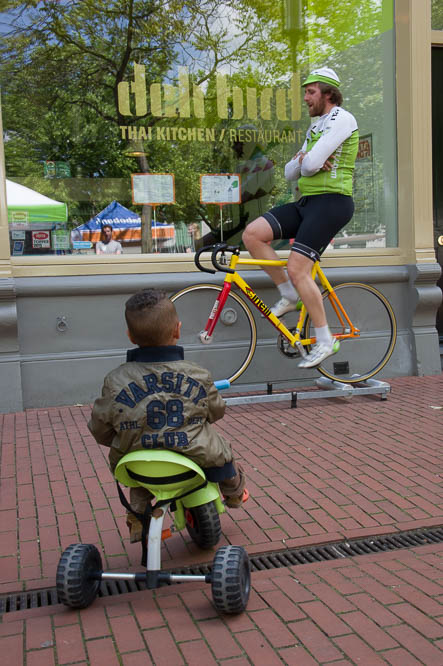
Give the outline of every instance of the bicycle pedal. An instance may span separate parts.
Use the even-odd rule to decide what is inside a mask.
[[[167,529],[162,530],[161,541],[165,540],[171,537],[173,532],[171,528],[167,528]]]

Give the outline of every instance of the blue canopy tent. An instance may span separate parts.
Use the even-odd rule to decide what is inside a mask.
[[[87,222],[73,229],[71,233],[71,237],[73,241],[90,241],[94,244],[100,240],[101,230],[104,225],[111,225],[114,231],[113,238],[126,244],[140,244],[141,240],[141,219],[139,215],[128,209],[116,201],[113,201],[104,209],[94,217]],[[161,244],[170,241],[174,244],[175,233],[173,224],[162,224],[157,222],[155,226],[152,222],[152,236]]]

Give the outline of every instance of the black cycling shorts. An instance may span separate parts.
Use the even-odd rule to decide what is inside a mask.
[[[335,235],[351,220],[354,210],[354,205],[352,197],[345,195],[333,193],[326,193],[302,197],[299,201],[286,204],[273,208],[262,216],[269,222],[274,234],[274,240],[285,239],[294,239],[291,250],[309,257],[314,261],[318,260]]]

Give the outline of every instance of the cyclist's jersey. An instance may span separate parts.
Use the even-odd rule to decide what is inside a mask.
[[[334,106],[329,113],[321,117],[309,127],[302,151],[307,152],[300,169],[299,158],[289,161],[285,168],[285,177],[289,180],[298,180],[298,189],[301,195],[305,196],[328,193],[337,193],[351,196],[354,166],[358,150],[359,135],[357,123],[353,115],[342,108]],[[333,153],[332,167],[331,171],[322,171],[321,167]]]

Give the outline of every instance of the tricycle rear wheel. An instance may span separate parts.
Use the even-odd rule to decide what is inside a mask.
[[[102,570],[102,562],[100,554],[96,547],[90,544],[71,544],[63,553],[59,562],[56,575],[56,587],[59,601],[72,608],[86,608],[93,602],[99,592]]]
[[[249,599],[251,575],[250,574],[250,563],[248,555],[243,547],[230,545],[219,548],[216,552],[213,562],[211,576],[211,582],[213,601],[215,608],[222,613],[235,614],[243,612],[246,608]]]

